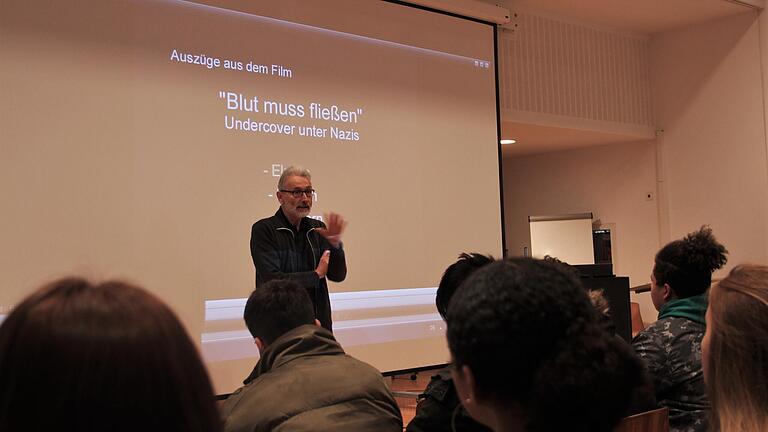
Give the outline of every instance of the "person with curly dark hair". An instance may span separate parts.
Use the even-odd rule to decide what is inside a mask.
[[[171,309],[158,298],[141,288],[119,281],[94,283],[81,278],[65,278],[44,286],[17,305],[0,327],[0,430],[5,432],[34,431],[189,432],[219,432],[222,426],[209,378],[196,347]]]
[[[675,432],[703,432],[707,430],[707,420],[710,406],[706,394],[702,369],[701,343],[705,332],[705,314],[707,307],[707,291],[711,284],[712,273],[726,263],[727,249],[713,237],[711,228],[706,226],[666,245],[656,254],[654,266],[651,276],[651,296],[654,306],[659,312],[658,320],[642,331],[633,340],[632,345],[636,352],[645,362],[654,380],[656,399],[660,405],[669,408],[670,431]]]
[[[602,329],[597,314],[578,278],[562,265],[529,258],[514,258],[490,264],[475,272],[457,291],[448,309],[448,341],[453,363],[452,375],[462,403],[472,416],[497,432],[514,431],[536,432],[565,430],[572,431],[609,432],[626,415],[632,402],[634,389],[645,381],[642,364],[629,347]]]

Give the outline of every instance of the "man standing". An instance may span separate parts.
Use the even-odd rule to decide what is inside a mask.
[[[224,432],[284,431],[389,432],[402,432],[402,420],[400,411],[380,372],[371,366],[346,354],[330,332],[320,326],[314,317],[310,300],[303,288],[289,280],[274,280],[258,287],[249,297],[244,310],[244,320],[260,352],[260,359],[242,387],[232,393],[220,407],[225,423]]]
[[[340,215],[334,213],[324,216],[329,225],[308,217],[314,200],[314,190],[312,186],[310,172],[304,168],[291,166],[284,170],[278,181],[277,198],[281,206],[272,217],[260,220],[253,225],[250,243],[251,253],[256,272],[256,287],[272,279],[290,279],[306,289],[313,304],[315,316],[324,328],[332,331],[332,322],[328,288],[326,278],[338,283],[346,278],[346,262],[341,239],[346,223]]]

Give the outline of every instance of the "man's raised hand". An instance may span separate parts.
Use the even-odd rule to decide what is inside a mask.
[[[324,214],[324,218],[326,222],[326,228],[318,228],[314,230],[327,239],[330,244],[335,248],[339,247],[341,243],[341,237],[343,232],[346,227],[347,223],[341,215],[334,213]]]

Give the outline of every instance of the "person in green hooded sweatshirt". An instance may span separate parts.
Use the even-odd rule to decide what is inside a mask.
[[[706,432],[710,407],[703,378],[701,344],[706,328],[707,291],[711,284],[713,272],[725,265],[727,250],[713,236],[711,228],[704,226],[699,230],[666,245],[656,254],[651,279],[651,295],[655,308],[659,311],[658,320],[640,333],[633,340],[632,345],[636,352],[645,362],[654,380],[656,399],[660,406],[669,407],[670,432]]]

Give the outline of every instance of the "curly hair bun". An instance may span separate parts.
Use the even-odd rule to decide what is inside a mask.
[[[685,254],[688,258],[688,265],[692,268],[702,271],[712,272],[723,267],[727,261],[726,255],[728,252],[725,247],[716,240],[710,227],[705,225],[697,231],[690,233],[683,238],[683,249]]]
[[[653,273],[658,285],[668,284],[680,299],[704,293],[710,286],[713,271],[723,267],[727,261],[727,249],[714,238],[711,228],[705,225],[698,230],[687,235],[682,239],[671,242],[662,248],[656,255]]]

